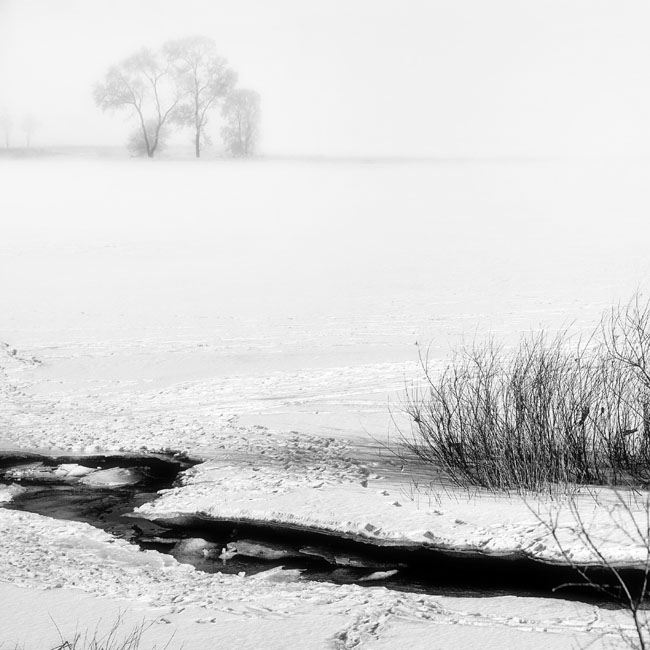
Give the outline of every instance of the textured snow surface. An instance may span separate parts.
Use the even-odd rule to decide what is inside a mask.
[[[425,625],[427,635],[445,634],[451,643],[454,637],[449,626],[459,626],[460,638],[470,640],[474,647],[483,642],[505,640],[511,632],[526,645],[520,647],[569,647],[569,642],[596,642],[597,646],[618,636],[611,631],[619,625],[629,632],[628,620],[619,612],[603,611],[593,606],[556,600],[504,597],[474,599],[416,595],[391,592],[385,589],[301,582],[296,573],[275,569],[250,577],[228,576],[202,573],[155,552],[147,552],[82,523],[56,521],[36,515],[0,509],[0,544],[3,549],[3,562],[0,568],[0,597],[3,603],[3,623],[0,640],[8,642],[51,639],[55,631],[47,626],[50,616],[64,631],[95,626],[93,621],[111,622],[118,611],[127,611],[129,622],[143,618],[155,622],[154,639],[176,632],[177,647],[201,648],[208,633],[200,626],[208,626],[213,642],[237,639],[236,647],[254,647],[254,641],[276,649],[302,634],[301,648],[336,648],[373,647],[379,641],[386,643],[398,633],[406,643],[419,642]],[[16,606],[15,597],[22,605],[15,617],[8,614]],[[37,648],[39,643],[26,644],[26,649]],[[34,640],[34,629],[41,631]]]
[[[589,330],[603,309],[645,286],[650,276],[648,164],[640,162],[409,164],[190,163],[81,162],[62,159],[2,164],[0,205],[0,448],[58,449],[82,454],[106,451],[184,451],[202,460],[181,485],[142,509],[152,516],[195,513],[298,524],[365,537],[494,553],[520,552],[554,561],[559,556],[542,525],[521,500],[428,487],[432,477],[375,451],[374,438],[385,442],[399,415],[399,396],[405,384],[420,377],[417,352],[428,347],[433,366],[445,363],[451,343],[489,330],[509,343],[541,323],[553,329],[574,321],[577,331]],[[166,557],[144,552],[88,527],[0,509],[0,602],[7,613],[20,592],[24,612],[60,611],[66,625],[86,610],[89,620],[110,601],[178,631],[186,648],[206,648],[206,637],[229,647],[325,648],[450,647],[581,647],[628,621],[609,611],[571,603],[509,597],[471,600],[394,594],[383,589],[304,584],[294,574],[277,572],[249,578],[203,575]],[[613,560],[639,560],[640,549],[634,540],[621,543],[612,495],[599,494],[599,509],[590,495],[581,495],[581,510]],[[577,560],[590,560],[563,508],[560,534]],[[24,637],[35,648],[49,645],[26,637],[25,617],[6,615],[15,624],[0,631],[9,647]],[[551,516],[556,502],[531,503],[541,517]],[[84,469],[63,468],[74,481]],[[0,490],[0,500],[10,499],[15,488]],[[42,642],[49,621],[41,621]]]
[[[338,533],[373,542],[412,545],[485,554],[524,556],[550,562],[600,563],[599,559],[580,536],[580,520],[592,537],[597,540],[602,556],[615,563],[644,565],[648,550],[640,532],[646,530],[648,513],[645,502],[628,493],[618,499],[607,489],[592,489],[571,497],[581,520],[573,514],[569,497],[503,496],[475,491],[470,492],[437,485],[427,486],[418,493],[407,476],[387,477],[369,471],[366,466],[359,465],[362,481],[342,482],[310,481],[308,471],[302,483],[270,464],[255,463],[234,465],[215,460],[196,466],[184,474],[183,486],[164,491],[160,498],[139,508],[139,513],[152,518],[168,519],[194,514],[221,519],[255,521],[306,527],[329,533]],[[550,525],[555,524],[560,548],[553,537]],[[381,473],[381,462],[374,461],[372,469]]]

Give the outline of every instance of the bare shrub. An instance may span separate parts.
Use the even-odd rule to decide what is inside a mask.
[[[412,423],[411,432],[402,434],[402,444],[419,458],[440,467],[459,485],[476,485],[493,489],[542,490],[554,485],[567,486],[579,484],[617,484],[631,480],[646,482],[650,477],[650,303],[642,304],[638,295],[627,305],[617,307],[603,317],[600,327],[585,341],[572,339],[566,331],[552,337],[543,331],[523,337],[515,349],[508,351],[492,339],[456,349],[451,363],[439,373],[432,370],[427,356],[421,357],[426,385],[407,390],[404,408]]]
[[[634,476],[647,483],[650,478],[650,301],[643,301],[637,293],[628,304],[615,307],[603,317],[601,325],[602,338],[606,357],[610,366],[614,369],[615,381],[611,382],[611,397],[620,407],[618,412],[619,416],[616,426],[618,437],[614,441],[616,453],[621,456],[620,461]]]
[[[159,153],[165,151],[169,134],[169,130],[164,126],[160,128],[156,131],[156,125],[150,121],[143,126],[135,129],[130,133],[127,143],[127,149],[132,157],[143,157],[147,156],[151,157],[149,151],[150,143],[155,137],[156,141],[156,149]]]
[[[94,630],[87,630],[83,633],[77,630],[71,637],[66,637],[56,625],[61,641],[51,650],[139,650],[146,631],[151,627],[151,623],[141,622],[128,629],[123,629],[124,614],[119,614],[106,633],[100,633],[99,622]],[[172,636],[160,650],[167,650],[173,640]],[[150,650],[156,650],[157,646],[153,646]]]

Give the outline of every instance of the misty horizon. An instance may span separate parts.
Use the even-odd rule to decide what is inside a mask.
[[[13,146],[26,146],[19,122],[30,114],[36,121],[32,147],[90,146],[124,147],[131,122],[122,115],[102,114],[93,103],[92,90],[110,67],[142,47],[158,47],[172,38],[203,34],[215,40],[220,54],[238,71],[241,85],[258,90],[262,98],[262,136],[259,153],[266,156],[439,158],[530,157],[598,155],[643,155],[650,150],[650,90],[645,80],[650,47],[643,29],[650,11],[641,1],[617,3],[552,2],[525,7],[513,0],[502,0],[487,7],[474,0],[458,2],[358,2],[308,6],[292,0],[269,5],[253,0],[233,5],[195,0],[181,5],[172,1],[128,3],[67,0],[54,4],[38,0],[0,0],[0,107],[9,112],[14,121]],[[192,134],[183,130],[169,140],[174,145],[185,146]],[[209,124],[218,154],[218,114]]]

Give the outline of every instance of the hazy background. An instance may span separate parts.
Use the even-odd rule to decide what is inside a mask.
[[[92,105],[91,90],[108,66],[144,45],[157,46],[166,39],[196,34],[211,36],[240,75],[240,84],[260,91],[263,103],[262,148],[264,154],[466,156],[598,154],[643,154],[650,148],[650,4],[645,0],[335,0],[323,2],[248,0],[0,0],[0,102],[15,116],[14,141],[21,143],[20,118],[29,111],[40,121],[33,145],[123,145],[128,129],[123,117],[104,115]]]

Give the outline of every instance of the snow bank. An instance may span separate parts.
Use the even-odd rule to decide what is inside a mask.
[[[485,555],[527,557],[550,563],[566,563],[569,558],[576,563],[600,563],[578,533],[578,523],[571,510],[568,498],[511,497],[467,492],[432,486],[422,493],[414,493],[407,476],[400,480],[378,477],[355,482],[309,484],[308,476],[300,485],[271,466],[241,467],[213,460],[194,467],[186,473],[182,486],[165,491],[157,500],[137,508],[138,513],[149,518],[169,521],[194,516],[239,522],[260,523],[307,529],[381,545],[416,546],[452,552]],[[639,565],[645,561],[647,550],[645,541],[634,533],[634,522],[640,523],[642,531],[647,513],[644,503],[629,499],[625,508],[612,492],[603,489],[575,497],[582,519],[607,559],[620,565]],[[556,519],[561,549],[554,540],[549,525]]]
[[[0,641],[12,645],[33,638],[27,631],[52,622],[39,613],[51,611],[62,630],[93,628],[91,617],[104,602],[103,614],[111,615],[121,606],[128,611],[130,622],[135,614],[162,626],[163,632],[153,637],[167,639],[175,630],[174,644],[195,650],[210,646],[265,648],[277,650],[295,646],[310,650],[329,648],[383,647],[398,634],[401,642],[415,647],[444,633],[447,647],[459,647],[453,639],[462,639],[466,647],[491,647],[485,643],[515,637],[520,646],[536,650],[571,647],[570,643],[599,648],[605,647],[622,631],[629,632],[632,628],[624,613],[599,609],[582,603],[517,597],[461,598],[392,592],[385,589],[302,581],[296,572],[273,569],[250,578],[202,573],[165,555],[142,550],[83,523],[51,520],[37,515],[0,509],[0,546],[3,550],[3,561],[0,567],[0,595],[6,616],[0,634]],[[27,650],[43,646],[44,635],[33,646],[25,645]],[[51,600],[41,591],[28,595],[31,590],[52,590]],[[15,625],[29,620],[24,633]],[[82,593],[110,601],[92,601]],[[30,589],[17,594],[17,586]],[[14,601],[17,606],[16,617],[12,616]]]

